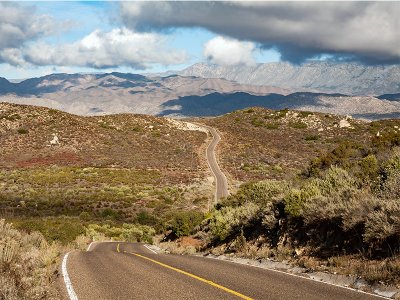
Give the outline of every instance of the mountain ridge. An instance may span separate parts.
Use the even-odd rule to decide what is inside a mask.
[[[300,91],[334,93],[341,93],[351,95],[376,95],[397,93],[400,92],[400,65],[376,66],[370,66],[354,63],[345,63],[319,62],[314,61],[299,65],[295,65],[285,62],[277,62],[258,64],[251,66],[220,66],[203,63],[197,63],[181,71],[175,73],[184,76],[196,76],[208,78],[224,78],[228,80],[233,80],[243,84],[263,85],[268,83],[268,85],[281,87],[293,91]]]

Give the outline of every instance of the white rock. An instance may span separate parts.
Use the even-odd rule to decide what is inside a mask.
[[[339,124],[339,128],[350,128],[351,126],[351,124],[345,119],[341,119],[343,120],[340,120]]]
[[[325,130],[323,128],[320,128],[319,127],[318,132],[321,132]]]
[[[380,136],[380,132],[378,131],[376,135],[378,138]]]
[[[58,145],[60,144],[58,136],[55,134],[53,134],[53,138],[50,142],[50,145]]]

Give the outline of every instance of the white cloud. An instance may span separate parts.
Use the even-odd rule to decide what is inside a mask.
[[[204,46],[203,55],[212,63],[219,65],[251,65],[255,64],[255,60],[253,56],[255,49],[255,44],[251,42],[242,42],[234,39],[218,36],[208,41]]]
[[[80,40],[70,44],[60,45],[52,45],[44,43],[37,43],[28,47],[23,50],[25,60],[31,64],[38,65],[73,66],[81,67],[104,68],[120,66],[127,66],[138,69],[144,69],[154,64],[169,65],[184,63],[187,59],[187,55],[185,51],[173,49],[169,49],[167,45],[167,38],[162,35],[154,33],[137,33],[125,28],[105,32],[100,30],[94,31]]]
[[[0,62],[6,62],[13,65],[17,65],[21,63],[20,49],[26,42],[35,40],[41,37],[46,36],[56,31],[58,26],[52,17],[45,15],[39,15],[35,13],[35,6],[24,6],[11,2],[0,2]]]

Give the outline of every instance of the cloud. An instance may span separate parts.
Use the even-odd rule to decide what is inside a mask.
[[[204,46],[203,55],[212,63],[220,65],[232,66],[233,65],[254,65],[255,61],[253,55],[254,50],[255,52],[255,47],[254,43],[248,42],[243,42],[229,38],[218,36],[208,41]]]
[[[80,40],[70,44],[60,45],[51,45],[46,43],[40,42],[31,45],[23,49],[23,59],[31,64],[41,66],[47,65],[101,68],[108,68],[120,66],[128,66],[137,69],[145,69],[153,64],[171,65],[185,62],[187,58],[186,52],[182,51],[168,49],[166,45],[167,39],[165,36],[154,33],[137,33],[125,28],[119,28],[106,32],[97,29]]]
[[[327,55],[337,59],[359,60],[368,63],[400,63],[400,41],[399,37],[400,19],[400,2],[246,2],[190,2],[155,2],[151,2],[124,2],[120,4],[120,20],[124,25],[139,31],[160,31],[183,27],[202,27],[219,34],[242,40],[252,41],[258,43],[265,48],[275,48],[281,53],[282,59],[297,63],[316,56]]]
[[[53,18],[47,15],[36,15],[34,6],[22,6],[12,2],[0,2],[0,62],[6,62],[15,65],[21,64],[19,50],[25,43],[53,33],[58,28]]]

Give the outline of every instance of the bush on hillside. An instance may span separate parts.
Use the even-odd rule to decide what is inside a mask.
[[[58,260],[61,253],[61,248],[57,243],[49,244],[41,234],[37,232],[33,232],[29,234],[17,230],[10,224],[6,224],[4,220],[0,220],[0,299],[14,300],[25,299],[60,299],[54,287],[54,275],[57,269]]]
[[[185,212],[183,211],[177,213],[173,215],[170,228],[175,236],[179,237],[183,236],[187,236],[191,234],[198,225],[202,222],[204,218],[204,214],[200,212],[196,211],[189,211]]]

